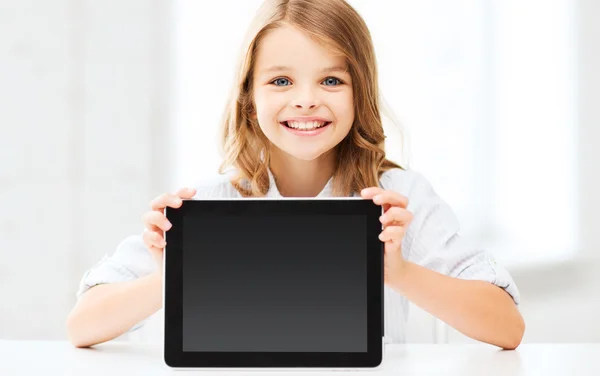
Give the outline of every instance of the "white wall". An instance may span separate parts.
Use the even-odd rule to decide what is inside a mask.
[[[570,263],[541,266],[532,270],[510,270],[522,295],[521,311],[526,320],[527,328],[523,342],[600,342],[600,248],[600,233],[598,229],[600,222],[600,177],[598,165],[600,158],[600,109],[598,105],[600,98],[600,25],[597,21],[600,10],[600,2],[593,0],[577,0],[576,32],[578,43],[577,48],[578,86],[577,95],[578,129],[577,165],[571,166],[580,172],[577,183],[579,219],[580,247],[578,257]],[[473,342],[455,331],[450,329],[450,342]],[[552,206],[561,205],[561,198],[557,196],[555,201],[549,202],[547,211],[539,214],[552,216]],[[561,228],[549,228],[546,236],[551,236]],[[557,181],[562,176],[556,176]]]
[[[539,273],[520,273],[516,275],[523,291],[526,302],[523,309],[528,321],[528,332],[525,339],[534,342],[553,342],[600,341],[600,272],[600,233],[598,232],[600,207],[600,175],[597,163],[600,159],[600,108],[598,104],[600,97],[600,47],[600,24],[596,21],[600,11],[600,2],[593,0],[577,0],[578,66],[578,115],[579,120],[578,135],[578,165],[573,167],[579,171],[578,185],[580,237],[581,241],[580,258],[570,265],[565,265],[547,269],[541,269]],[[553,203],[549,203],[547,215],[552,215],[552,205],[560,205],[560,197]],[[549,236],[561,229],[548,229]]]
[[[1,0],[0,5],[0,195],[2,209],[0,213],[0,298],[0,338],[65,338],[64,322],[74,300],[77,283],[85,270],[107,253],[112,253],[121,238],[142,230],[141,216],[151,198],[164,189],[163,177],[165,163],[162,146],[166,107],[165,42],[167,37],[168,1],[127,0],[95,1],[19,1]]]
[[[151,198],[166,189],[169,160],[162,145],[168,144],[169,77],[168,72],[170,2],[166,0],[86,1],[20,1],[0,0],[0,204],[0,298],[0,338],[65,339],[64,320],[74,301],[75,286],[83,272],[106,253],[111,253],[123,237],[141,230],[140,218]],[[600,3],[594,0],[579,0],[577,31],[579,35],[579,88],[578,92],[579,138],[578,157],[580,212],[582,260],[569,264],[529,271],[511,270],[522,294],[522,311],[528,323],[525,342],[600,341],[598,264],[587,260],[600,257],[600,237],[597,233],[600,183],[595,162],[600,160],[600,111],[597,105],[600,94],[600,48],[600,25],[595,21],[600,11]],[[414,315],[408,339],[417,342],[426,342],[430,337],[427,315]],[[559,196],[541,215],[552,215],[552,206],[561,204]],[[450,341],[470,341],[451,330]],[[550,228],[547,236],[561,229]]]
[[[580,125],[579,130],[579,145],[580,201],[579,205],[581,213],[580,220],[581,226],[580,230],[584,249],[591,257],[600,257],[600,236],[598,230],[600,223],[600,177],[598,163],[600,156],[599,146],[600,142],[600,99],[600,25],[597,20],[600,15],[600,2],[593,0],[578,0],[579,68],[579,87],[578,96],[579,104],[578,108]]]

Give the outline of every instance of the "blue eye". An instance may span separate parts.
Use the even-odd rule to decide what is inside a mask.
[[[284,81],[288,81],[288,82],[290,81],[286,78],[279,78],[275,80],[270,83],[274,83],[281,82],[282,80]],[[280,85],[276,84],[276,86],[290,86],[288,85]]]
[[[322,82],[325,83],[327,87],[328,86],[337,86],[344,83],[343,82],[343,81],[335,77],[328,77]],[[274,80],[269,83],[274,84],[276,85],[274,86],[288,86],[292,83],[286,78],[278,78]]]
[[[324,82],[330,82],[331,84],[331,80],[335,80],[332,82],[338,82],[340,85],[342,82],[342,81],[335,77],[330,77],[326,78]],[[329,86],[333,86],[331,85],[326,85]],[[337,85],[332,85],[335,86]]]

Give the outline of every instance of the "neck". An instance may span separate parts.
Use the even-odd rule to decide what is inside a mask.
[[[277,189],[282,196],[287,197],[315,197],[321,192],[334,173],[336,168],[336,152],[335,148],[313,160],[309,161],[298,159],[282,151],[275,147],[272,147],[270,169],[276,181]]]

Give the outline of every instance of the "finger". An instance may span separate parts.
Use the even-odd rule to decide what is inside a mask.
[[[382,188],[378,187],[370,187],[362,190],[361,193],[362,197],[366,199],[371,199],[375,196],[385,191]],[[384,212],[388,210],[390,206],[389,204],[384,204],[382,207]]]
[[[164,248],[165,245],[166,247],[166,242],[162,236],[155,232],[151,231],[147,231],[143,233],[142,237],[144,244],[148,247],[155,247],[160,249]]]
[[[401,226],[393,226],[387,228],[379,235],[379,239],[383,242],[388,243],[395,245],[400,245],[402,240],[404,236],[404,232]]]
[[[379,187],[369,187],[362,190],[361,191],[361,196],[366,199],[372,199],[375,195],[380,193],[383,192],[383,189]]]
[[[159,265],[163,263],[163,256],[164,254],[163,249],[151,246],[152,247],[148,247],[148,249],[153,258]],[[162,274],[162,270],[158,271]]]
[[[388,209],[384,214],[380,216],[380,220],[383,224],[384,228],[391,225],[405,226],[411,222],[413,217],[412,213],[407,210],[397,206],[393,206]]]
[[[149,246],[148,248],[151,253],[156,257],[160,257],[162,253],[163,250],[159,248],[153,246]]]
[[[148,250],[152,252],[151,253],[155,254],[159,254],[161,250],[161,249],[158,248],[152,245],[147,245]]]
[[[183,199],[187,199],[191,198],[196,194],[196,190],[195,188],[185,187],[178,190],[175,195]]]
[[[155,225],[149,224],[150,225],[146,225],[146,230],[149,231],[160,233],[162,233],[164,230]]]
[[[400,226],[389,226],[381,232],[379,236],[380,240],[386,242],[390,241],[395,244],[400,242],[403,239],[405,231],[404,227]]]
[[[404,208],[408,207],[408,198],[394,191],[386,190],[377,194],[373,198],[374,203],[381,205],[386,204],[392,206],[398,206]],[[384,208],[384,212],[388,210]]]
[[[168,231],[172,226],[170,222],[167,219],[162,212],[154,211],[149,211],[144,214],[143,219],[144,224],[149,230],[154,231],[155,229],[151,226],[155,226],[159,228],[163,231]]]
[[[168,206],[174,208],[179,208],[182,203],[182,199],[176,195],[168,193],[164,193],[157,197],[151,201],[150,206],[154,211],[158,211],[163,212],[164,208]]]

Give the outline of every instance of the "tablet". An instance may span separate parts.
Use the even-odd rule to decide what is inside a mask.
[[[166,243],[164,269],[163,304],[165,316],[164,359],[166,365],[177,368],[262,369],[376,369],[383,361],[384,312],[383,307],[383,244],[378,237],[383,228],[379,219],[383,209],[369,200],[358,197],[328,198],[248,198],[184,200],[180,208],[166,208],[164,213],[173,226],[165,235]]]

